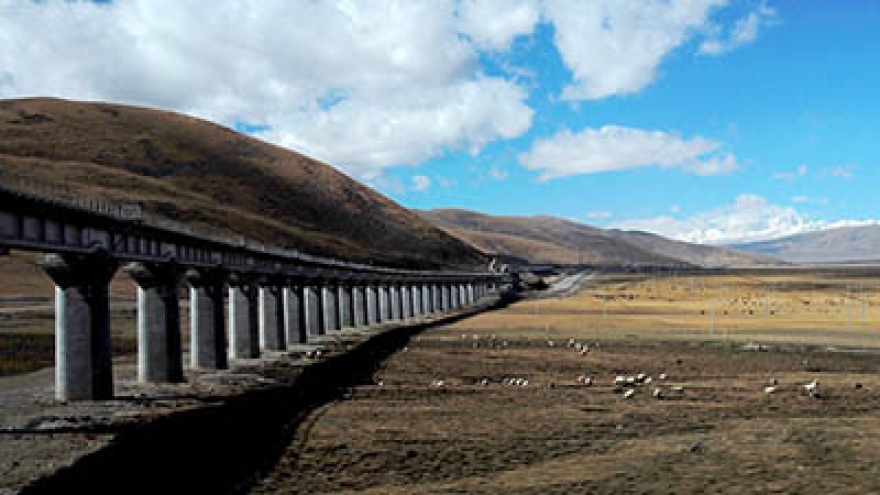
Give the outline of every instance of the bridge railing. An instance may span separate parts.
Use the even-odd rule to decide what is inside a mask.
[[[432,274],[455,275],[491,275],[487,272],[469,272],[446,270],[419,270],[401,269],[351,262],[304,253],[294,249],[272,246],[251,240],[239,235],[203,228],[198,228],[146,211],[141,203],[121,203],[99,198],[87,197],[69,186],[47,183],[26,175],[3,168],[0,160],[0,189],[16,194],[80,210],[126,222],[133,222],[162,230],[229,246],[262,253],[308,264],[354,271],[363,271],[391,275],[428,275]]]

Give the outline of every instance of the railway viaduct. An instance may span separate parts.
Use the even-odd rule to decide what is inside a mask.
[[[501,287],[503,275],[487,272],[420,271],[397,269],[345,262],[252,243],[242,238],[199,233],[171,222],[144,219],[136,207],[60,197],[50,193],[0,185],[0,255],[12,249],[46,253],[40,264],[55,284],[55,396],[62,400],[100,400],[112,398],[114,387],[110,332],[109,283],[120,268],[129,274],[137,286],[138,374],[139,382],[170,383],[184,381],[180,313],[181,288],[188,287],[191,335],[190,366],[197,369],[225,369],[230,360],[259,357],[262,350],[285,351],[288,347],[348,328],[363,328],[391,322],[402,322],[472,306]]]

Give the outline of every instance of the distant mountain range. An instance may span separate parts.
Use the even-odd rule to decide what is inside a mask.
[[[796,235],[768,241],[739,244],[730,247],[791,262],[804,263],[841,263],[880,262],[880,224],[856,227],[843,227]]]
[[[538,263],[619,265],[624,264],[671,264],[716,267],[747,266],[777,264],[777,260],[764,255],[745,252],[725,247],[697,245],[672,240],[653,234],[643,232],[602,229],[549,216],[522,217],[508,216],[492,216],[460,209],[438,209],[419,212],[424,218],[488,254],[499,255],[504,258]]]

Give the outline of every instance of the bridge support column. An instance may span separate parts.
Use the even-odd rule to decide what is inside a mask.
[[[321,286],[305,286],[303,291],[305,299],[304,307],[306,314],[306,320],[308,336],[316,336],[323,335],[325,330],[323,319],[324,310],[323,309],[323,299]]]
[[[411,287],[411,291],[413,312],[413,316],[417,318],[421,317],[422,313],[422,301],[420,285],[414,283]]]
[[[353,287],[348,284],[343,284],[339,286],[338,291],[340,315],[340,321],[339,325],[340,329],[345,328],[354,327],[354,321]]]
[[[378,296],[378,286],[372,284],[365,286],[366,296],[366,326],[372,326],[379,323],[378,316],[379,315],[378,306],[379,301]]]
[[[323,324],[324,334],[327,334],[333,331],[339,330],[339,312],[338,289],[334,286],[323,286],[323,316],[324,314]]]
[[[410,319],[412,316],[412,305],[411,307],[412,299],[410,293],[411,293],[411,289],[410,285],[405,283],[400,286],[401,292],[400,291],[401,303],[401,319],[404,320]]]
[[[458,285],[459,299],[459,303],[460,307],[467,307],[469,304],[467,297],[466,289],[466,285],[462,283]]]
[[[124,268],[138,285],[137,293],[138,359],[138,381],[146,383],[178,383],[184,381],[182,359],[181,335],[180,330],[179,287],[183,273],[181,267],[168,263],[131,263]]]
[[[430,316],[431,312],[432,312],[430,304],[430,290],[429,285],[423,283],[420,287],[420,292],[421,300],[420,305],[422,312],[422,316]]]
[[[439,284],[435,284],[432,289],[434,299],[434,303],[435,313],[440,313],[444,310],[443,303],[443,294],[442,285]]]
[[[283,287],[282,291],[285,339],[288,344],[299,343],[307,343],[306,303],[304,297],[304,292],[305,288],[297,286],[288,286]]]
[[[104,255],[74,256],[47,255],[40,264],[55,283],[56,338],[55,359],[56,398],[60,400],[94,400],[109,399],[113,397],[113,376],[110,331],[108,285],[119,265]]]
[[[401,286],[398,284],[391,284],[391,306],[392,312],[391,319],[395,321],[399,321],[403,319],[402,294]]]
[[[442,308],[445,313],[451,310],[451,288],[449,284],[444,284],[441,286],[442,294]]]
[[[379,287],[379,320],[381,323],[385,323],[391,320],[391,285],[384,285]]]
[[[259,358],[259,330],[258,291],[253,282],[240,276],[233,276],[230,281],[229,292],[230,357],[235,359]]]
[[[191,368],[212,370],[228,368],[228,363],[224,311],[224,277],[221,272],[215,271],[189,270],[186,275],[187,280],[190,285],[190,323],[191,329],[190,358]]]
[[[354,317],[353,326],[358,328],[367,326],[367,307],[366,286],[362,285],[356,285],[352,287],[353,295],[353,313]]]
[[[280,284],[270,282],[259,287],[259,334],[260,348],[275,351],[281,351],[287,349],[284,322],[284,304],[282,290]]]

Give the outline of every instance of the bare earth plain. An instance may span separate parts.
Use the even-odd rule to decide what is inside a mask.
[[[378,369],[372,383],[354,387],[343,399],[320,408],[305,421],[275,467],[251,490],[261,493],[880,493],[880,277],[847,269],[840,272],[696,276],[692,277],[598,276],[578,295],[557,299],[527,299],[509,307],[423,332]],[[614,379],[641,374],[650,377],[650,382],[619,388]],[[815,379],[819,384],[812,395],[802,386]],[[580,377],[593,377],[593,386],[584,386]],[[764,391],[775,382],[775,392]]]

